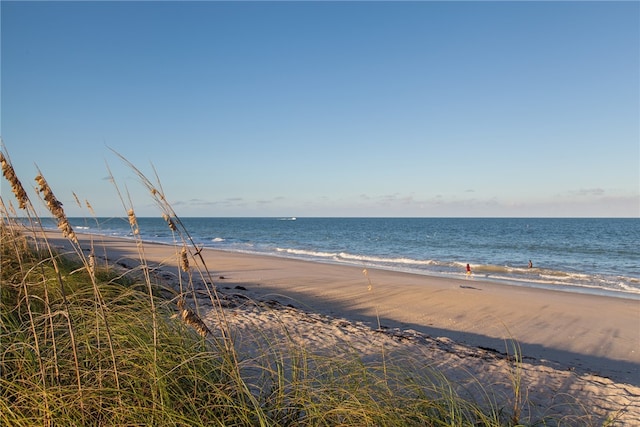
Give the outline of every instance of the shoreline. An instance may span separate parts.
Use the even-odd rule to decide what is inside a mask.
[[[478,274],[472,273],[472,280],[506,286],[538,289],[556,292],[562,292],[572,294],[578,294],[625,299],[640,301],[640,292],[620,291],[589,286],[585,286],[570,284],[564,284],[560,285],[521,281],[513,279],[507,279],[495,278]],[[376,266],[366,266],[364,261],[361,266],[353,263],[314,259],[307,259],[302,257],[284,256],[275,254],[244,251],[225,250],[216,248],[205,247],[202,249],[217,252],[242,255],[263,257],[272,257],[278,259],[282,259],[323,264],[331,266],[341,266],[384,271],[392,273],[416,275],[428,278],[450,280],[468,280],[464,273],[460,273],[460,277],[428,271],[423,271]],[[160,242],[147,241],[148,243],[172,246],[172,244]]]
[[[369,268],[365,277],[362,267],[317,262],[272,256],[240,253],[204,248],[202,253],[218,287],[242,286],[255,296],[277,298],[279,302],[324,315],[344,317],[373,327],[411,329],[430,336],[445,337],[472,346],[504,350],[506,340],[514,339],[520,344],[524,356],[579,372],[590,373],[640,387],[640,306],[636,300],[597,295],[574,293],[530,287],[520,287],[489,281],[445,278]],[[134,240],[93,234],[77,233],[84,249],[92,238],[99,256],[104,248],[111,259],[138,258]],[[178,266],[175,246],[161,243],[144,242],[147,261],[166,267]],[[69,249],[69,243],[57,233],[46,231],[48,238],[56,245]]]
[[[458,277],[452,274],[408,268],[404,269],[374,265],[368,266],[368,261],[362,261],[361,265],[355,262],[335,261],[327,259],[317,259],[310,257],[281,255],[276,253],[224,249],[207,246],[200,246],[203,250],[223,253],[232,255],[265,257],[314,263],[341,267],[366,268],[394,273],[421,276],[438,280],[468,280],[466,276],[462,271]],[[599,297],[608,297],[640,301],[640,292],[609,289],[595,286],[574,284],[559,284],[493,277],[487,274],[473,272],[473,280],[499,285],[521,288],[529,288],[573,294],[581,294]],[[83,231],[75,232],[80,235],[89,235],[109,239],[121,239],[127,241],[136,242],[134,237],[117,236]],[[174,248],[174,243],[155,240],[144,240],[145,244],[161,245]],[[56,232],[56,229],[45,229],[45,232]]]
[[[411,330],[436,337],[445,337],[467,345],[504,351],[507,340],[515,339],[522,348],[523,355],[554,367],[562,367],[572,371],[594,374],[640,386],[640,307],[635,300],[606,296],[575,293],[531,287],[517,287],[496,282],[435,277],[368,268],[366,277],[361,267],[332,265],[322,268],[312,261],[286,260],[277,259],[278,269],[262,264],[262,269],[238,272],[233,267],[215,271],[225,278],[219,285],[247,287],[256,297],[275,296],[280,302],[327,315],[343,317],[366,324],[373,328]],[[258,255],[246,255],[246,261],[269,264],[271,258]],[[210,250],[219,260],[236,257],[220,251]],[[371,279],[372,291],[368,291],[368,279]],[[600,318],[599,313],[607,313],[610,317]],[[298,273],[288,277],[280,272]],[[315,270],[322,270],[321,275],[310,273]]]
[[[562,419],[569,425],[602,425],[612,420],[616,426],[640,425],[640,353],[640,306],[633,300],[562,292],[462,279],[438,278],[373,269],[334,265],[260,255],[239,254],[204,248],[202,253],[216,288],[224,303],[224,311],[245,357],[254,357],[259,340],[271,335],[279,343],[295,342],[314,353],[331,352],[357,353],[364,363],[383,359],[421,370],[435,369],[450,379],[458,390],[472,399],[496,399],[499,403],[514,400],[514,381],[518,382],[523,420]],[[139,248],[134,240],[99,235],[77,234],[82,249],[87,255],[93,246],[96,257],[126,270],[138,268],[140,264],[138,249],[144,249],[144,259],[161,280],[178,289],[179,265],[181,247],[144,241]],[[220,320],[217,309],[196,294],[203,293],[207,284],[199,278],[194,281],[196,301],[186,295],[210,330],[215,331]],[[69,241],[56,232],[46,231],[44,235],[53,248],[62,253],[76,254]]]
[[[469,263],[476,278],[519,286],[527,286],[615,296],[640,300],[640,274],[632,236],[638,236],[640,221],[623,222],[611,220],[571,218],[565,220],[556,218],[472,218],[467,221],[461,218],[416,218],[412,220],[397,218],[300,218],[299,222],[284,223],[273,218],[245,218],[187,217],[180,220],[192,236],[197,246],[226,251],[291,257],[318,262],[374,267],[439,277],[464,278],[465,266]],[[72,224],[77,232],[95,233],[115,237],[133,238],[127,219],[119,218],[73,218]],[[140,236],[145,240],[172,245],[175,238],[161,217],[140,217]],[[41,220],[50,229],[56,229],[55,222]],[[527,265],[532,258],[532,269]]]

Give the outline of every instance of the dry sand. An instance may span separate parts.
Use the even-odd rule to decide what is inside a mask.
[[[203,255],[217,288],[230,303],[227,309],[238,337],[247,337],[259,327],[282,335],[284,325],[291,338],[319,352],[343,348],[357,351],[365,360],[379,357],[382,349],[390,356],[418,358],[468,389],[468,384],[477,382],[491,388],[497,399],[513,397],[513,373],[519,373],[522,384],[523,417],[536,421],[546,416],[562,417],[576,425],[599,425],[609,418],[616,418],[614,425],[640,425],[640,300],[591,295],[506,285],[471,279],[450,279],[401,273],[347,266],[209,250],[203,250]],[[130,268],[140,265],[138,251],[133,241],[93,236],[98,257],[107,255],[111,262]],[[177,250],[172,246],[144,243],[144,259],[160,268],[156,272],[169,281],[177,275]],[[521,347],[522,362],[517,364],[504,353],[512,355],[512,339]],[[213,331],[217,318],[211,310],[200,313]],[[48,233],[54,246],[69,249],[68,241]],[[83,248],[89,248],[88,236],[79,235]]]

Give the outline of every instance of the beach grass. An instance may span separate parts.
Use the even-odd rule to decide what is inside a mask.
[[[41,173],[36,179],[41,199],[57,221],[60,232],[71,242],[74,251],[60,254],[47,240],[37,214],[7,158],[2,154],[3,173],[18,200],[18,209],[2,200],[0,228],[1,269],[0,286],[0,424],[16,426],[51,425],[258,426],[507,426],[519,424],[519,380],[514,373],[514,398],[509,401],[495,401],[487,389],[487,399],[478,402],[459,396],[457,386],[420,360],[365,362],[357,354],[343,351],[321,355],[291,340],[284,346],[265,333],[266,343],[240,342],[225,317],[225,310],[200,251],[163,195],[159,182],[155,184],[125,159],[151,193],[175,238],[177,266],[176,283],[166,283],[146,261],[143,241],[136,240],[139,257],[134,266],[123,268],[97,256],[100,247],[81,247],[60,204]],[[135,239],[139,239],[138,225],[130,199],[120,196]],[[204,310],[214,310],[216,321],[207,325],[202,319]],[[251,346],[258,349],[258,356],[240,351]],[[195,282],[209,284],[198,289]]]

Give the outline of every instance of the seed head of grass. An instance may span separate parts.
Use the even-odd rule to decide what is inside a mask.
[[[129,209],[127,213],[129,221],[132,231],[134,235],[138,235],[139,234],[139,230],[137,220],[135,213],[133,209]]]
[[[42,174],[38,174],[35,179],[38,184],[40,193],[43,193],[43,197],[47,205],[47,207],[52,214],[58,221],[57,227],[61,230],[63,235],[78,245],[78,241],[74,231],[69,223],[63,208],[63,204],[59,202]]]
[[[167,214],[163,214],[162,216],[163,218],[167,223],[170,229],[171,230],[175,232],[177,231],[177,228],[175,223],[172,218],[168,215]]]
[[[368,291],[372,291],[372,283],[370,278],[368,274],[368,271],[365,267],[362,272],[365,277],[367,278],[368,284]]]
[[[207,335],[211,333],[209,329],[199,316],[195,314],[192,310],[185,306],[185,302],[182,298],[178,301],[177,305],[180,311],[180,316],[185,323],[190,326],[194,328],[202,337],[206,337]]]
[[[4,176],[10,184],[13,192],[18,202],[20,209],[26,209],[29,201],[28,197],[25,191],[12,166],[5,157],[1,151],[0,153],[0,163],[2,168],[2,172]]]
[[[82,207],[82,205],[79,198],[75,192],[72,192],[72,194],[75,200],[78,207]]]
[[[186,247],[183,247],[180,254],[181,258],[181,267],[184,272],[188,272],[189,270],[189,266],[188,253]]]
[[[92,206],[88,200],[85,200],[86,206],[91,214],[94,216],[95,216],[95,212]]]
[[[95,274],[96,262],[95,254],[92,251],[89,256],[88,263],[88,267],[91,274]]]

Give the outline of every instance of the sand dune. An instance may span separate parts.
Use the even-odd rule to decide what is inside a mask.
[[[232,324],[238,346],[257,342],[255,330],[267,331],[276,339],[293,339],[315,352],[343,350],[345,354],[357,353],[364,361],[383,357],[438,369],[468,393],[486,393],[487,386],[497,398],[513,399],[513,375],[519,375],[522,390],[523,416],[535,420],[546,416],[561,417],[597,424],[615,416],[618,425],[640,425],[640,304],[638,300],[512,286],[471,279],[456,280],[407,274],[362,268],[253,255],[204,250],[202,254],[225,303],[228,321]],[[124,267],[137,266],[138,249],[133,241],[93,236],[96,254]],[[169,282],[177,278],[177,250],[172,246],[144,243],[144,258],[157,267],[156,272]],[[206,298],[194,304],[211,330],[215,330],[218,319]],[[50,233],[52,243],[62,249],[69,248],[68,242]],[[514,363],[512,345],[515,341],[521,350],[519,363]],[[88,236],[79,234],[83,247],[89,247]],[[252,348],[243,348],[250,355]]]

